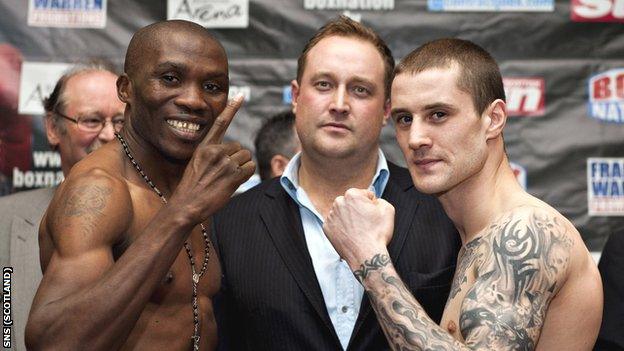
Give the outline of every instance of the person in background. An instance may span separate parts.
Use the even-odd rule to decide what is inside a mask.
[[[265,121],[257,133],[254,141],[255,151],[259,175],[262,181],[281,176],[286,166],[290,160],[301,148],[295,128],[295,115],[289,110],[273,116]]]
[[[116,95],[116,81],[118,77],[111,67],[104,63],[94,62],[73,67],[58,80],[52,93],[44,102],[46,134],[50,147],[60,153],[63,174],[66,176],[72,167],[89,153],[114,138],[114,132],[120,130],[124,122],[124,105]],[[13,270],[13,329],[16,350],[24,350],[24,331],[31,303],[41,278],[40,255],[38,240],[39,224],[51,200],[56,188],[42,188],[17,193],[0,198],[0,260],[3,266],[11,266]]]

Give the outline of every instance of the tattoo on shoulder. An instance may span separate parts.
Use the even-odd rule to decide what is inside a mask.
[[[106,201],[112,192],[112,188],[103,186],[92,185],[83,186],[77,187],[71,191],[68,195],[64,209],[64,215],[69,216],[79,216],[91,214],[95,214],[99,215],[106,204]]]
[[[360,265],[360,269],[354,271],[354,274],[359,281],[363,282],[371,271],[377,270],[386,266],[390,263],[390,259],[388,255],[384,254],[376,254],[369,260],[365,260],[365,262]]]
[[[97,228],[97,219],[101,218],[103,211],[112,192],[112,188],[98,185],[85,185],[72,188],[68,192],[65,197],[64,203],[60,209],[54,216],[54,221],[63,227],[74,226],[71,223],[78,226],[81,230],[82,235],[88,235],[94,232]],[[71,218],[80,220],[78,222],[66,222]]]
[[[533,349],[539,337],[549,303],[560,286],[562,275],[567,269],[572,241],[565,226],[558,217],[542,212],[534,211],[527,217],[519,218],[513,215],[498,222],[483,237],[488,243],[489,252],[486,252],[476,282],[468,291],[461,307],[460,320],[460,330],[468,346],[480,348],[505,349]]]

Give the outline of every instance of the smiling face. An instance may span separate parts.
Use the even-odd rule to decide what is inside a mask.
[[[293,110],[296,115],[295,124],[301,143],[303,152],[315,158],[339,158],[360,157],[368,159],[377,152],[379,135],[385,119],[384,62],[380,54],[372,44],[356,38],[339,36],[330,36],[319,41],[309,52],[300,82],[292,81],[293,101]]]
[[[397,140],[403,152],[416,189],[429,194],[441,194],[457,186],[479,172],[484,166],[488,152],[487,146],[489,117],[487,117],[488,109],[480,117],[476,111],[471,96],[458,88],[456,83],[460,72],[456,65],[448,68],[435,68],[426,70],[416,74],[402,73],[396,76],[392,85],[392,117],[395,124]]]
[[[132,72],[126,83],[120,82],[120,95],[125,97],[130,108],[130,122],[134,131],[170,161],[185,162],[190,158],[195,148],[207,133],[216,118],[226,106],[229,86],[227,58],[223,49],[213,38],[197,30],[192,31],[175,28],[153,36],[155,43],[148,46],[139,57],[141,61]]]
[[[57,123],[62,123],[63,126],[56,125],[46,118],[46,130],[49,142],[53,146],[57,146],[61,157],[63,174],[68,174],[70,168],[88,154],[106,143],[114,139],[113,121],[123,121],[124,105],[117,96],[115,86],[117,76],[111,72],[100,70],[93,70],[78,74],[68,79],[63,92],[63,96],[65,101],[62,113],[74,119],[88,119],[96,121],[106,121],[105,126],[98,132],[81,131],[76,123],[60,118]]]

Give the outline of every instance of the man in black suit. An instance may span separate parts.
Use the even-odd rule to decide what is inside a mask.
[[[223,281],[222,297],[215,302],[222,348],[237,350],[381,350],[389,348],[362,287],[322,232],[323,222],[334,199],[352,187],[367,188],[396,207],[396,225],[389,251],[399,273],[408,282],[411,292],[419,298],[432,318],[439,321],[448,295],[459,245],[455,229],[435,198],[416,192],[406,170],[387,162],[379,147],[379,134],[389,115],[389,92],[394,62],[390,50],[372,30],[343,16],[321,28],[306,45],[298,61],[297,79],[292,82],[293,110],[296,116],[295,125],[303,150],[290,161],[282,177],[267,181],[234,199],[214,218],[215,244],[222,263]]]
[[[611,234],[603,250],[598,267],[602,278],[604,294],[604,304],[602,324],[594,350],[597,351],[619,351],[624,350],[624,334],[622,331],[622,325],[624,325],[624,229]]]

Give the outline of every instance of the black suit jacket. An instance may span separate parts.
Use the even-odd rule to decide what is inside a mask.
[[[612,233],[604,247],[598,267],[602,278],[604,294],[604,304],[602,324],[597,342],[594,350],[599,351],[607,351],[624,350],[624,229],[623,231]]]
[[[329,317],[306,244],[298,206],[280,185],[278,177],[235,197],[224,209],[214,216],[213,223],[215,245],[219,253],[224,277],[220,296],[215,298],[215,311],[219,325],[220,350],[343,350]],[[460,243],[458,234],[436,198],[416,192],[409,174],[404,168],[389,164],[390,177],[382,198],[393,204],[396,210],[395,229],[389,248],[391,258],[399,274],[434,321],[439,322],[449,291]],[[389,348],[365,293],[349,345],[347,350],[383,350]]]

